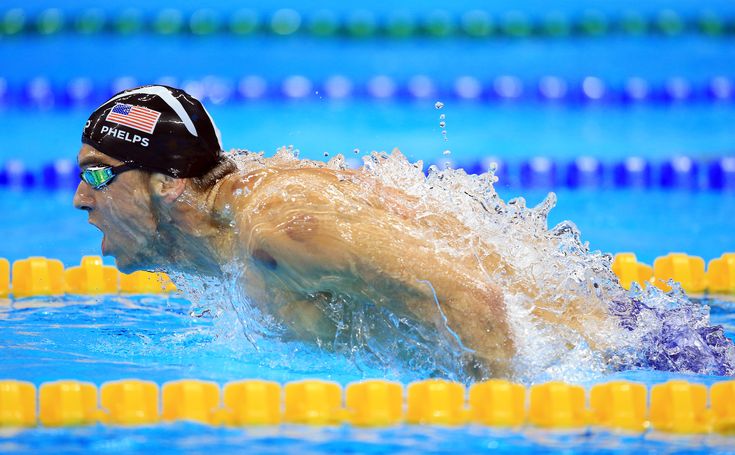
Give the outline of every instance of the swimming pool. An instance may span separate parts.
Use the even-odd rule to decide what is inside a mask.
[[[363,37],[348,32],[392,16],[391,4],[378,2],[361,12],[337,3],[323,5],[347,31],[327,38],[306,30],[320,11],[301,4],[284,5],[285,13],[250,3],[225,2],[216,6],[221,21],[243,7],[261,19],[261,31],[244,36],[222,31],[201,36],[194,32],[125,34],[109,30],[90,35],[76,31],[83,12],[96,6],[90,1],[62,11],[67,28],[46,34],[32,30],[0,37],[0,61],[7,62],[0,75],[0,163],[18,159],[35,172],[50,161],[76,155],[80,126],[97,101],[115,85],[168,80],[202,93],[223,134],[225,146],[272,152],[281,145],[293,144],[304,157],[320,159],[340,153],[360,159],[370,151],[399,148],[411,159],[432,163],[450,159],[461,166],[491,155],[516,165],[533,156],[545,156],[561,164],[585,155],[610,164],[634,155],[654,162],[685,154],[698,162],[733,154],[735,109],[730,93],[712,91],[735,76],[731,31],[713,37],[696,29],[701,11],[697,2],[604,3],[570,2],[557,12],[571,24],[608,24],[605,33],[556,38],[541,31],[528,36],[510,34],[525,20],[544,25],[547,7],[532,1],[515,4],[522,20],[500,7],[483,6],[497,30],[488,37],[471,37],[470,30],[483,30],[483,15],[466,16],[478,6],[467,3],[406,4],[406,12],[418,25],[434,9],[442,9],[459,30],[446,38],[417,33],[403,39],[376,32]],[[215,324],[208,305],[178,297],[68,297],[1,306],[4,340],[0,376],[39,383],[64,378],[100,383],[132,376],[161,383],[186,377],[224,382],[249,376],[284,382],[316,377],[345,383],[375,376],[407,382],[423,378],[410,370],[370,368],[307,345],[264,339],[257,349]],[[99,426],[71,429],[36,429],[1,435],[0,447],[7,452],[51,452],[79,450],[106,452],[237,450],[321,452],[373,452],[530,451],[548,449],[626,451],[731,451],[732,440],[715,435],[677,438],[660,434],[621,436],[598,431],[568,434],[530,430],[508,433],[481,427],[445,428],[403,427],[374,431],[340,428],[227,429],[181,423],[153,428],[129,429]],[[647,264],[673,250],[710,258],[735,249],[735,192],[707,189],[621,188],[605,185],[589,189],[561,188],[548,225],[572,218],[592,248],[613,252],[633,251]],[[98,254],[100,238],[71,207],[69,191],[0,188],[1,256],[12,261],[34,255],[59,258],[68,266],[77,264],[82,255]],[[652,385],[675,377],[710,385],[723,377],[641,370],[590,374],[582,368],[564,372],[558,377],[586,385],[621,378]],[[711,300],[712,324],[722,324],[728,337],[735,336],[735,312],[729,299]],[[639,34],[615,31],[622,13],[633,8],[649,21],[648,31]],[[522,194],[532,204],[541,200],[548,188],[502,187],[498,188],[503,199]],[[673,10],[690,28],[667,36],[660,24],[663,9]],[[44,27],[54,23],[44,1],[15,5],[24,9],[28,21],[46,13]],[[300,14],[300,31],[281,37],[273,19],[277,13],[293,26],[293,12]],[[159,18],[164,7],[135,1],[126,3],[145,17]],[[729,2],[714,2],[709,8],[727,21],[735,11]],[[177,6],[188,19],[201,5],[191,2]],[[106,6],[102,10],[110,19],[122,10]],[[349,96],[338,96],[347,80],[352,88]],[[475,81],[481,84],[480,95],[471,96]],[[439,122],[446,121],[446,142]],[[104,65],[89,56],[105,56]]]
[[[347,384],[361,378],[379,377],[406,383],[419,379],[413,371],[402,369],[356,369],[353,362],[309,345],[262,339],[256,348],[241,338],[216,328],[210,307],[195,305],[177,295],[75,296],[18,299],[13,304],[0,307],[0,318],[4,324],[3,372],[11,372],[13,378],[39,384],[66,378],[99,384],[126,378],[140,378],[160,384],[184,378],[195,378],[223,384],[239,378],[258,378],[284,383],[315,378]],[[491,450],[533,452],[540,450],[563,449],[576,451],[599,450],[614,452],[634,450],[650,452],[659,450],[717,452],[728,453],[732,448],[732,437],[716,435],[676,436],[660,432],[636,433],[617,433],[583,426],[569,430],[500,429],[482,426],[391,426],[381,429],[361,429],[357,427],[291,425],[237,428],[180,422],[139,427],[119,426],[82,426],[74,428],[42,428],[30,430],[5,430],[0,436],[3,450],[10,453],[47,453],[85,450],[100,453],[162,451],[198,453],[205,447],[215,447],[219,450],[236,451],[246,447],[250,450],[273,452],[294,451],[304,452],[341,451],[414,452],[418,450],[434,453]],[[584,373],[588,379],[580,381],[573,370],[563,373],[586,386],[623,379],[651,385],[674,379],[709,385],[726,378],[718,376],[697,375],[646,370],[631,370],[604,374]],[[733,337],[735,325],[731,301],[710,300],[712,323],[725,325],[728,336]]]

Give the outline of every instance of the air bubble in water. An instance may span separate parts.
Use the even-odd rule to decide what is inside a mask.
[[[439,118],[441,119],[439,120],[445,120],[445,114],[440,114]]]
[[[444,150],[443,155],[447,156],[451,154],[451,150],[446,149],[448,150]]]
[[[329,155],[329,153],[328,152],[324,152],[324,157],[328,157]]]
[[[440,101],[437,101],[434,106],[435,106],[436,109],[442,109],[444,107],[444,103]]]
[[[353,150],[354,154],[358,154],[360,153],[360,149],[358,148],[356,148]]]
[[[443,128],[446,126],[446,122],[444,121],[440,121],[439,125],[442,129]]]

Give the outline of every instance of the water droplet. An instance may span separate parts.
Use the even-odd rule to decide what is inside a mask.
[[[446,126],[446,122],[442,121],[440,121],[439,125],[442,129],[443,128]]]
[[[353,150],[354,154],[359,154],[360,152],[359,148],[356,148]]]
[[[439,101],[437,101],[434,106],[435,106],[436,109],[442,109],[444,107],[444,103]]]
[[[443,153],[443,155],[447,156],[451,154],[451,151],[449,150],[445,150]]]

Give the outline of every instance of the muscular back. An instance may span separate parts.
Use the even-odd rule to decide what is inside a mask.
[[[416,201],[396,190],[383,187],[356,172],[319,168],[285,168],[269,167],[231,178],[221,189],[218,205],[231,204],[236,217],[240,250],[237,254],[247,268],[244,278],[248,295],[267,311],[278,315],[298,333],[306,337],[329,337],[334,328],[314,306],[322,299],[339,294],[370,301],[430,326],[448,325],[492,372],[494,376],[504,376],[513,351],[513,344],[509,335],[501,292],[487,280],[477,259],[471,251],[461,252],[440,246],[460,237],[458,220],[419,218],[412,208]]]

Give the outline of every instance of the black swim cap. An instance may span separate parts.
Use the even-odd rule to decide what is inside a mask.
[[[117,94],[94,111],[87,121],[82,134],[82,142],[113,158],[130,163],[144,170],[166,174],[178,178],[198,177],[204,175],[218,163],[222,150],[219,132],[201,102],[182,90],[162,85],[150,85],[123,91]]]

